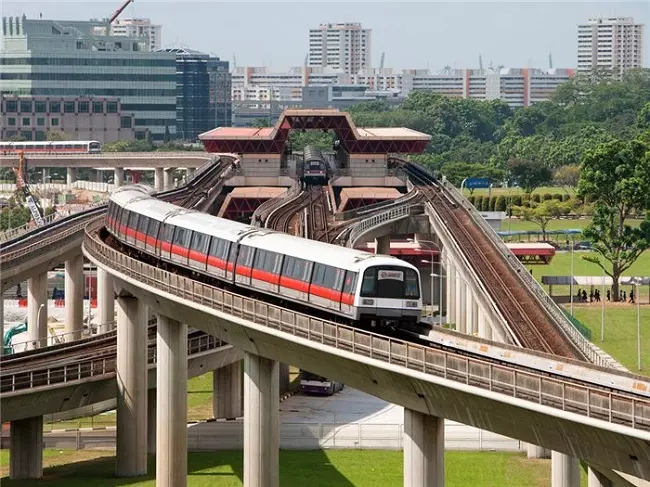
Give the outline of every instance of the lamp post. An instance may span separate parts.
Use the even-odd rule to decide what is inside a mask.
[[[423,263],[431,263],[431,275],[433,275],[434,265],[434,255],[433,250],[428,244],[437,249],[440,257],[441,253],[441,247],[436,243],[432,241],[427,240],[413,239],[409,238],[407,241],[420,244],[424,243],[424,247],[430,252],[431,256],[431,261],[422,260]],[[430,291],[431,295],[431,318],[433,322],[433,306],[434,296],[433,281],[433,277],[431,277],[431,287]],[[443,287],[439,286],[439,316],[442,317],[442,288]],[[441,267],[442,263],[440,258],[438,264],[440,269],[440,273],[442,273]]]
[[[635,295],[637,307],[637,352],[638,366],[638,370],[641,370],[641,334],[640,311],[640,299],[639,292],[640,288],[639,284],[639,280],[636,280],[635,285],[636,291]]]
[[[573,318],[574,315],[574,310],[573,306],[574,298],[573,286],[574,274],[574,241],[572,235],[571,244],[571,266],[570,289],[570,313]]]
[[[601,302],[601,342],[604,342],[604,337],[605,329],[604,331],[605,313],[605,302],[603,297],[605,289],[604,288],[605,275],[604,268],[601,268],[602,272],[601,277],[601,294],[600,298]]]

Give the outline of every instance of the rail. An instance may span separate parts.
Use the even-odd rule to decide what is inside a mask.
[[[441,181],[443,186],[457,203],[467,211],[475,223],[488,237],[500,252],[511,269],[526,285],[535,297],[572,341],[581,351],[589,361],[596,364],[615,368],[619,365],[600,355],[594,347],[568,319],[558,306],[546,293],[539,284],[530,274],[523,264],[515,257],[495,231],[481,216],[471,203],[446,179]]]
[[[203,159],[210,157],[210,153],[198,151],[186,151],[184,152],[115,152],[62,154],[61,153],[47,154],[41,154],[27,153],[27,157],[31,159],[72,159],[77,158],[100,159],[122,159],[145,158],[149,159],[180,158],[198,158]],[[7,158],[15,159],[15,154],[0,154],[0,160]]]
[[[389,222],[396,221],[407,217],[411,215],[413,206],[406,204],[401,205],[390,209],[389,210],[369,217],[356,224],[350,232],[347,243],[348,247],[353,248],[357,240],[365,233],[375,227],[383,225]]]
[[[104,351],[104,356],[94,357],[68,364],[57,364],[31,370],[23,370],[16,372],[12,370],[0,372],[0,392],[4,394],[15,393],[41,387],[48,387],[90,379],[107,379],[113,377],[116,372],[116,346]],[[228,344],[211,335],[203,334],[189,338],[187,343],[188,357],[203,352],[227,346]],[[148,363],[156,365],[157,360],[156,347],[154,342],[148,348]]]
[[[11,228],[4,231],[0,234],[0,242],[4,242],[17,237],[37,228],[37,226],[30,220],[29,222],[19,227]],[[44,217],[43,219],[46,225],[56,220],[60,215],[54,213]]]
[[[444,348],[429,347],[381,335],[316,318],[201,283],[147,264],[127,256],[104,244],[97,233],[98,224],[86,229],[84,252],[100,265],[136,280],[142,284],[191,303],[200,305],[314,342],[396,366],[536,403],[637,429],[650,431],[650,398],[617,389],[606,390],[577,379],[571,382],[555,378],[550,371],[523,371],[487,358],[476,358],[451,352]]]
[[[292,198],[300,192],[300,184],[294,184],[281,194],[273,198],[271,198],[262,203],[253,213],[251,220],[253,225],[257,226],[261,226],[266,220],[271,211],[272,211],[278,206],[282,205],[287,198]]]
[[[91,324],[91,326],[82,330],[52,335],[34,340],[25,340],[18,342],[12,342],[10,345],[14,351],[13,354],[0,356],[0,363],[4,363],[7,358],[15,358],[28,352],[31,353],[36,352],[44,347],[62,345],[69,343],[65,339],[69,336],[73,337],[75,340],[79,340],[78,336],[81,336],[81,340],[92,338],[99,338],[109,334],[117,326],[114,320],[107,323],[97,324]],[[107,330],[102,333],[92,333],[93,329],[101,330],[102,329]]]
[[[372,204],[346,211],[335,215],[335,220],[346,220],[370,214],[376,211],[406,204],[410,202],[418,197],[417,192],[413,191],[410,191],[396,199],[377,202]]]

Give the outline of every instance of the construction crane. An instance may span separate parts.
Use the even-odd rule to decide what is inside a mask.
[[[117,19],[117,18],[129,4],[133,2],[135,0],[126,0],[113,14],[110,18],[108,22],[109,26],[113,23],[113,21]],[[107,31],[107,35],[111,35],[108,33]]]
[[[45,223],[43,219],[43,211],[39,204],[37,203],[30,190],[27,183],[26,160],[23,151],[18,152],[19,161],[18,168],[12,168],[16,176],[16,185],[18,190],[22,191],[28,207],[37,226],[43,226]]]

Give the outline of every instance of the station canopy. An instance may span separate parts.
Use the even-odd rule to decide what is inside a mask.
[[[220,127],[198,135],[208,153],[283,154],[291,130],[305,131],[310,130],[334,130],[342,148],[351,154],[385,154],[389,153],[408,154],[418,154],[424,152],[432,136],[406,128],[364,128],[356,127],[349,114],[335,109],[286,109],[273,127],[260,128],[244,127]]]

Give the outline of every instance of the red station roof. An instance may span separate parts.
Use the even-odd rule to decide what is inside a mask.
[[[352,154],[379,154],[392,153],[415,154],[424,152],[432,136],[406,128],[360,128],[356,127],[349,114],[335,109],[314,110],[310,109],[286,109],[273,127],[261,128],[229,127],[219,127],[198,136],[203,143],[207,152],[218,153],[246,153],[283,154],[290,130],[335,130],[343,149]]]

